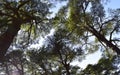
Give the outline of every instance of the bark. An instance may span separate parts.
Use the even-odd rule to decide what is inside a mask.
[[[64,64],[64,66],[66,70],[66,75],[70,75],[70,70],[69,72],[70,68],[70,65],[68,64]]]
[[[15,7],[11,6],[9,2],[5,4],[4,5],[5,9],[4,7],[4,10],[12,11],[14,15],[11,15],[11,13],[9,14],[5,12],[0,11],[0,16],[2,17],[3,16],[7,16],[8,18],[12,18],[10,21],[12,22],[11,25],[8,25],[8,28],[6,32],[5,32],[1,35],[0,36],[0,62],[4,60],[4,57],[8,49],[13,41],[14,38],[17,34],[20,29],[21,24],[28,23],[26,22],[31,22],[32,19],[33,21],[33,16],[30,15],[29,12],[27,14],[25,10],[25,12],[23,11],[19,11],[19,9],[23,7],[23,6],[31,1],[32,0],[27,0],[25,1],[20,1],[20,4],[19,2],[18,7]],[[25,18],[20,17],[20,15],[25,16]],[[22,12],[23,13],[18,13],[18,12]]]
[[[5,32],[1,35],[0,36],[0,62],[4,61],[5,59],[5,55],[8,49],[13,41],[14,38],[17,34],[20,29],[20,24],[18,23],[17,25],[17,22],[12,25],[7,27],[9,28],[5,31],[7,32]]]
[[[100,41],[104,42],[107,46],[113,50],[118,54],[120,54],[120,49],[110,41],[106,39],[104,35],[100,34],[94,27],[89,26],[88,30],[95,36],[96,36],[96,38]]]

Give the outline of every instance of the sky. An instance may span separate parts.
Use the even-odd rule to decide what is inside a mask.
[[[111,0],[106,4],[106,8],[114,8],[112,9],[120,8],[120,0]]]
[[[87,55],[87,57],[85,58],[86,59],[81,62],[75,61],[71,64],[73,65],[75,65],[79,66],[84,69],[88,64],[96,64],[99,60],[101,57],[102,54],[99,49],[98,51],[92,54]],[[120,0],[109,0],[109,2],[105,4],[105,10],[108,10],[109,8],[113,9],[120,8]],[[57,12],[61,6],[65,5],[65,1],[64,3],[56,4],[57,7],[58,5],[58,9],[54,8],[50,11],[52,11],[55,12],[52,16],[56,15],[54,14],[56,13],[57,13]]]
[[[101,54],[102,54],[99,50],[95,52],[95,53],[87,55],[85,59],[86,60],[81,61],[83,62],[74,61],[71,65],[75,65],[79,66],[84,69],[88,64],[96,64],[99,60],[101,58]],[[105,10],[108,10],[108,8],[117,9],[115,8],[120,8],[120,0],[108,0],[110,1],[106,4],[105,5]],[[51,11],[54,12],[51,17],[52,17],[56,14],[54,13],[57,13],[60,8],[61,7],[66,4],[65,3],[65,2],[61,3],[57,3],[56,5],[57,9],[56,8],[52,8]],[[36,47],[41,46],[41,45],[44,41],[44,39],[40,37],[41,40],[40,40],[39,44],[36,44]],[[52,35],[54,31],[54,29],[51,30],[49,35]],[[35,45],[32,46],[35,47]],[[42,43],[41,41],[42,39]]]
[[[79,66],[84,69],[88,64],[96,64],[99,60],[101,58],[101,54],[102,54],[98,49],[98,51],[92,54],[87,55],[85,59],[86,60],[84,60],[81,62],[75,61],[71,64],[73,65],[75,65]],[[120,8],[120,0],[111,0],[105,5],[105,9],[108,10],[108,8],[117,9],[115,8]],[[57,13],[60,7],[66,4],[64,3],[59,3],[55,5],[59,8],[58,9],[54,8],[50,11],[55,12],[52,14],[52,18],[55,14],[56,13]],[[38,39],[42,39],[39,41],[39,44],[33,45],[31,46],[34,47],[40,47],[44,41],[45,40],[41,37]],[[54,30],[53,28],[50,32],[51,33],[47,35],[49,36],[50,35],[53,35]],[[41,41],[42,41],[42,42],[41,43]]]
[[[103,54],[99,51],[98,51],[94,53],[89,55],[85,58],[86,59],[81,62],[75,61],[77,62],[72,63],[72,65],[77,65],[83,68],[83,69],[89,64],[96,64],[99,60],[101,58],[101,54]],[[120,8],[120,0],[111,0],[105,5],[105,9],[108,10],[108,8],[117,9],[115,8]]]

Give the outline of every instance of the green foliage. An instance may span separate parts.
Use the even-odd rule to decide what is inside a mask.
[[[68,10],[68,6],[64,6],[60,8],[58,12],[52,20],[53,26],[54,28],[58,28],[60,26],[64,26],[62,25],[66,24],[67,16]]]
[[[74,60],[78,59],[82,60],[85,55],[92,53],[100,49],[103,50],[107,48],[106,50],[118,50],[117,53],[120,53],[119,47],[119,43],[120,39],[113,35],[116,35],[115,31],[118,35],[120,31],[120,9],[114,10],[111,11],[111,15],[109,17],[111,18],[106,18],[104,7],[102,3],[102,0],[68,0],[68,4],[65,6],[63,6],[53,18],[49,18],[47,17],[49,13],[50,5],[51,0],[1,0],[0,5],[0,38],[5,32],[10,33],[14,33],[14,32],[18,27],[18,29],[15,33],[19,32],[18,36],[17,34],[13,37],[9,37],[13,39],[11,40],[7,37],[7,41],[12,41],[13,41],[13,43],[11,42],[10,42],[9,46],[11,45],[10,49],[19,48],[20,50],[8,52],[8,54],[6,54],[6,61],[0,66],[4,68],[0,70],[3,71],[14,70],[14,68],[23,71],[25,75],[29,74],[34,75],[100,75],[119,74],[118,66],[119,62],[118,56],[113,56],[106,52],[105,50],[104,56],[106,56],[106,58],[102,57],[99,61],[99,62],[94,65],[88,65],[86,69],[82,71],[80,71],[80,67],[71,65],[71,62],[74,62]],[[24,51],[28,45],[31,45],[32,41],[36,38],[42,36],[38,36],[43,32],[40,31],[43,31],[44,35],[51,29],[52,26],[55,30],[54,34],[50,35],[51,36],[47,35],[45,38],[44,44],[40,49],[36,49],[25,51]],[[2,40],[0,39],[0,48],[4,47],[2,44],[5,42],[5,46],[7,42]],[[54,0],[57,1],[64,1],[62,0]],[[90,38],[94,36],[96,38]],[[13,40],[14,38],[16,36],[15,40]],[[14,45],[12,47],[11,43]],[[106,48],[103,48],[103,44],[104,46]],[[117,39],[113,39],[114,37]],[[6,39],[6,34],[5,37]]]
[[[85,16],[81,13],[83,12],[79,10],[82,8],[79,6],[78,7],[78,2],[80,1],[76,0],[71,0],[70,2],[69,11],[68,17],[69,15],[68,20],[68,24],[67,22],[68,28],[71,30],[69,31],[73,31],[74,30],[77,34],[81,35],[85,32],[84,27],[85,23],[81,20],[85,20],[81,17]]]
[[[118,69],[114,66],[114,62],[116,58],[116,56],[111,57],[113,58],[101,58],[97,64],[93,65],[91,65],[89,64],[85,70],[84,69],[82,73],[81,71],[81,75],[89,74],[92,75],[90,74],[95,75],[100,75],[98,74],[103,75],[115,74],[116,69]]]
[[[73,67],[69,64],[75,59],[77,58],[75,57],[82,55],[82,50],[78,48],[73,48],[73,46],[70,46],[70,42],[71,43],[69,39],[71,37],[67,36],[66,37],[67,30],[66,30],[59,28],[56,33],[52,36],[48,36],[46,39],[46,43],[44,47],[40,48],[40,49],[35,51],[33,50],[28,52],[28,55],[30,59],[30,61],[38,65],[40,65],[38,66],[44,70],[42,71],[46,71],[43,73],[52,74],[50,75],[59,74],[57,75],[66,74],[72,73],[74,74],[79,69],[78,67],[74,67],[73,65]],[[48,70],[53,69],[51,68],[55,68],[56,69],[52,71],[52,72]],[[79,49],[79,53],[78,51]]]
[[[42,23],[44,24],[45,23],[41,21],[46,20],[46,15],[49,14],[49,10],[48,8],[49,4],[46,2],[41,1],[37,0],[33,0],[19,1],[5,0],[6,1],[1,1],[0,16],[0,21],[2,21],[2,25],[1,23],[0,26],[1,30],[4,27],[8,28],[7,27],[7,26],[11,27],[16,23],[14,22],[18,22],[15,24],[20,24],[21,27],[22,25],[21,30],[24,27],[24,29],[29,28],[29,29],[28,33],[30,31],[31,33],[30,34],[36,33],[40,30],[39,28],[43,26],[39,24]],[[22,26],[23,24],[24,26]],[[12,30],[14,30],[13,28]]]

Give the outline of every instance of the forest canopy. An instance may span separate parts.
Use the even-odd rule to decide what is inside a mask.
[[[12,71],[16,71],[21,75],[76,75],[99,75],[97,74],[104,75],[119,74],[120,70],[119,66],[120,62],[119,60],[120,50],[119,44],[120,40],[119,36],[120,32],[120,8],[106,10],[105,4],[109,4],[109,0],[1,0],[0,3],[0,73],[11,75]],[[95,65],[90,64],[84,69],[78,66],[71,65],[72,62],[79,61],[79,63],[83,60],[85,60],[86,55],[92,54],[97,51],[99,51],[102,53],[101,58],[98,62],[99,63],[93,64]],[[31,46],[36,46],[34,45],[39,44],[41,41],[42,45],[35,48],[31,48]],[[43,42],[40,40],[41,36],[44,40]],[[51,30],[55,31],[50,34],[49,34]],[[57,10],[58,8],[58,12],[56,12]]]

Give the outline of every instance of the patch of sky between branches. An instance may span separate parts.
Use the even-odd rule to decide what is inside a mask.
[[[44,37],[41,37],[41,36],[36,39],[36,41],[37,43],[31,45],[30,48],[39,48],[43,46],[45,42],[45,38],[47,38],[47,36],[52,36],[54,34],[55,30],[56,29],[51,29],[49,34]]]
[[[67,4],[67,1],[58,2],[60,1],[58,1],[54,3],[56,4],[52,6],[55,6],[51,8],[50,7],[50,12],[51,12],[53,13],[49,15],[51,16],[47,16],[50,18],[54,17],[57,12],[58,14],[59,9]]]
[[[43,46],[41,45],[43,45],[46,37],[54,34],[55,30],[56,29],[51,29],[49,34],[45,36],[45,38],[41,37],[41,36],[36,39],[37,43],[30,46],[30,48],[39,48]],[[50,18],[54,17],[57,12],[58,12],[61,7],[66,5],[68,3],[65,1],[61,2],[55,2],[55,6],[52,8],[50,8],[50,12],[52,12],[52,14],[50,14],[49,18]]]

